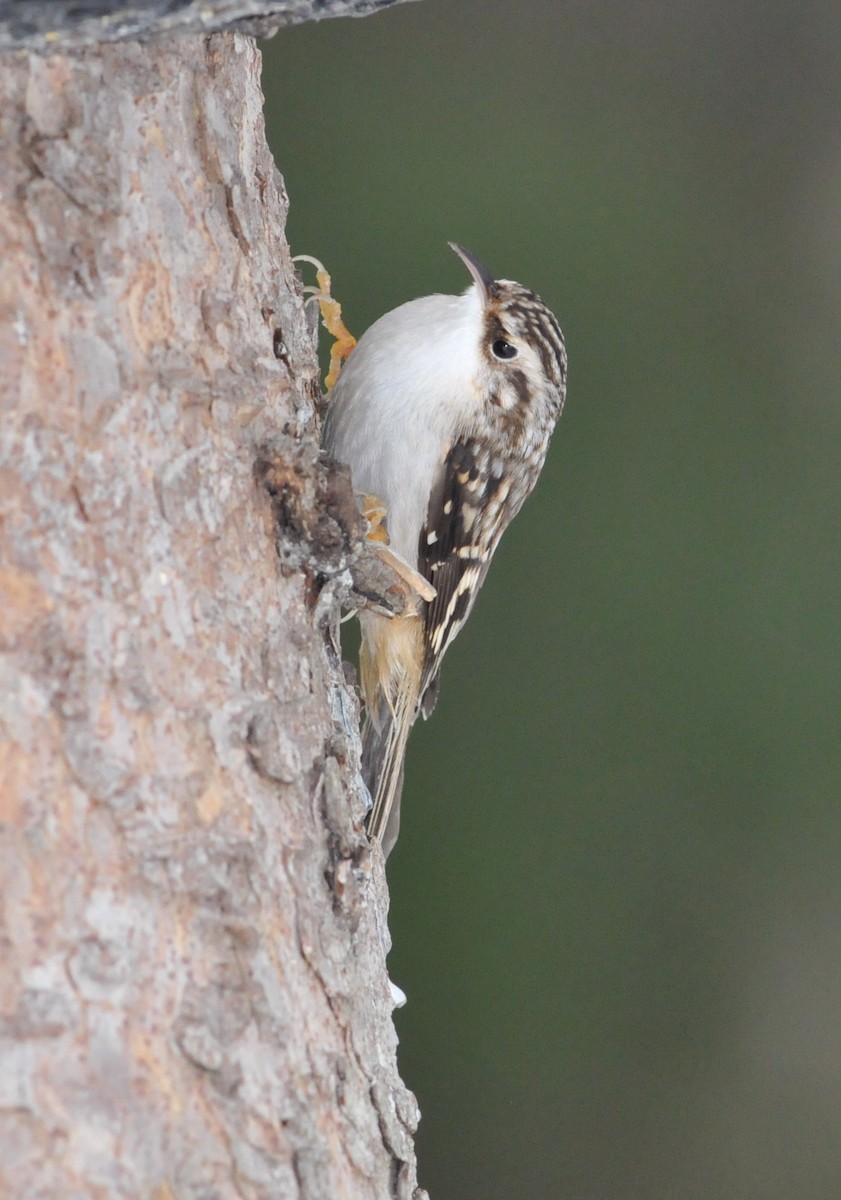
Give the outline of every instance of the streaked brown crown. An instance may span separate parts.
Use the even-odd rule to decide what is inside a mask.
[[[567,371],[567,355],[564,337],[558,321],[553,312],[537,294],[520,284],[512,281],[498,280],[491,283],[487,290],[486,319],[487,341],[490,348],[495,339],[519,338],[531,345],[539,355],[547,380],[562,392],[565,386]]]

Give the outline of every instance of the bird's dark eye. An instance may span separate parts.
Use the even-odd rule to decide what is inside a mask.
[[[517,348],[506,340],[499,338],[493,342],[491,348],[492,352],[497,359],[508,360],[515,358],[518,353]]]

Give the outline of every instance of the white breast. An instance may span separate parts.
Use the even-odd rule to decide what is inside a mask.
[[[482,304],[475,285],[460,297],[436,295],[411,301],[384,315],[366,331],[345,365],[331,397],[324,437],[325,448],[337,459],[351,467],[355,492],[380,496],[388,507],[387,525],[393,548],[411,563],[417,562],[418,541],[435,473],[453,438],[465,429],[482,402],[475,380],[479,369]]]

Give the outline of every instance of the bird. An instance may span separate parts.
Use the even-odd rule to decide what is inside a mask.
[[[360,685],[366,711],[362,740],[362,772],[372,800],[366,828],[387,857],[397,839],[406,747],[410,730],[418,716],[428,717],[436,705],[442,659],[468,618],[501,536],[535,486],[566,396],[567,356],[563,333],[555,315],[535,292],[514,281],[495,278],[469,250],[450,242],[472,278],[462,295],[436,294],[408,301],[377,319],[358,340],[330,394],[321,442],[329,456],[350,467],[354,493],[381,501],[390,548],[427,582],[400,616],[361,610]]]

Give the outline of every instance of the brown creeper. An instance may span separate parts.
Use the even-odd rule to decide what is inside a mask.
[[[442,657],[468,617],[502,533],[534,487],[564,401],[567,360],[563,335],[554,315],[537,295],[515,282],[494,279],[468,251],[452,244],[474,280],[462,296],[434,295],[411,301],[384,315],[368,329],[349,358],[332,393],[323,445],[335,459],[350,465],[355,491],[381,497],[387,509],[387,527],[392,549],[429,581],[437,594],[429,601],[419,596],[407,614],[391,618],[369,611],[361,612],[360,678],[367,714],[363,740],[363,770],[373,801],[367,827],[388,854],[397,837],[405,750],[409,730],[420,712],[427,718],[435,706]]]

